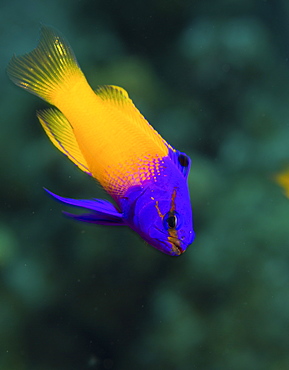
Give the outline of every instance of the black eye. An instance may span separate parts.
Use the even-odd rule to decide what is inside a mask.
[[[168,228],[172,229],[176,228],[177,223],[177,219],[176,215],[172,214],[168,216],[166,220],[166,221]]]
[[[170,211],[164,216],[163,221],[164,228],[167,230],[170,229],[175,229],[177,230],[181,228],[183,223],[183,219],[182,215],[181,215],[175,211]]]
[[[169,216],[167,220],[168,227],[170,228],[174,228],[176,227],[177,219],[175,215],[173,216]]]
[[[188,157],[182,154],[181,153],[178,157],[178,160],[181,166],[184,167],[188,167],[189,163],[189,161]]]

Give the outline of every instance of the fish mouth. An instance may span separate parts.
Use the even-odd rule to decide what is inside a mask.
[[[172,247],[172,251],[174,255],[181,255],[185,251],[181,246],[181,242],[178,238],[172,237],[168,237],[168,239]]]

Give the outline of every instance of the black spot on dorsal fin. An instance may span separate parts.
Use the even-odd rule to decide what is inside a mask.
[[[189,166],[189,159],[186,155],[182,154],[181,153],[178,157],[179,164],[183,167],[186,168]]]

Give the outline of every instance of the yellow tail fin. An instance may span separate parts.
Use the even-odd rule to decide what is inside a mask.
[[[36,49],[29,53],[18,57],[14,56],[9,63],[7,70],[8,75],[15,84],[38,96],[52,104],[56,105],[57,99],[56,95],[59,93],[59,85],[63,92],[70,89],[76,84],[80,77],[85,79],[78,65],[73,52],[69,45],[61,35],[52,28],[44,26],[41,29],[41,37],[38,45]]]

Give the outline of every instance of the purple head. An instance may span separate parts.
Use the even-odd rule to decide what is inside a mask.
[[[188,172],[184,173],[178,169],[168,156],[165,162],[164,169],[156,181],[151,183],[145,187],[136,187],[129,190],[122,205],[124,216],[130,227],[140,234],[140,236],[152,246],[165,253],[174,256],[182,254],[193,241],[195,237],[193,228],[192,211],[187,183],[187,176]]]
[[[182,254],[193,241],[195,237],[192,218],[192,212],[187,182],[187,177],[190,165],[190,160],[184,154],[174,151],[169,156],[162,159],[162,167],[158,175],[152,181],[148,181],[141,185],[130,187],[127,191],[125,195],[116,200],[118,204],[118,208],[106,200],[98,199],[87,200],[81,199],[64,198],[46,190],[52,197],[64,204],[80,208],[86,211],[86,213],[80,214],[73,214],[65,212],[66,215],[80,221],[104,225],[128,225],[140,235],[144,240],[157,249],[169,255],[176,256]]]

